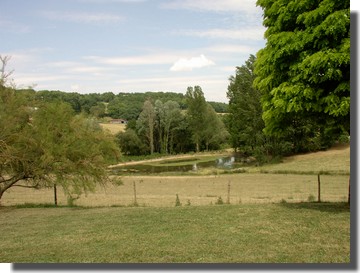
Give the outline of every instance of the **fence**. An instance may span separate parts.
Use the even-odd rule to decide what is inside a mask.
[[[344,202],[348,201],[349,185],[349,176],[343,175],[311,175],[243,173],[245,174],[210,176],[179,176],[167,177],[163,176],[131,177],[122,177],[123,185],[109,185],[104,188],[100,187],[93,193],[83,195],[73,203],[77,205],[82,206],[130,206],[134,205],[159,207],[168,206],[175,206],[176,194],[182,205],[204,205],[217,204],[220,198],[224,203],[236,204],[245,203],[265,203],[318,201],[319,196],[322,202]],[[1,201],[3,206],[29,203],[36,204],[55,203],[54,188],[36,190],[14,187],[5,192]],[[61,188],[58,187],[56,197],[58,205],[68,205],[68,201]]]

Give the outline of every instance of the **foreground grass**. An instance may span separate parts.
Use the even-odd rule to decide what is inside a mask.
[[[304,203],[286,204],[258,204],[164,208],[22,208],[6,207],[0,208],[0,229],[3,235],[0,241],[0,262],[61,263],[86,262],[108,263],[232,263],[350,263],[350,209],[345,203]]]

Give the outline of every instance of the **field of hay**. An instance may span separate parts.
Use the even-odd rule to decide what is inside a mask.
[[[285,158],[282,163],[266,165],[261,167],[254,167],[245,173],[213,175],[146,176],[126,176],[120,177],[124,185],[108,185],[104,188],[100,186],[95,192],[84,195],[75,201],[75,205],[88,206],[131,206],[135,204],[140,206],[163,207],[170,207],[175,205],[177,194],[182,205],[198,206],[216,204],[220,199],[225,203],[237,204],[244,203],[271,203],[286,202],[291,203],[313,201],[318,201],[318,172],[324,172],[332,175],[320,175],[321,186],[320,193],[321,201],[340,202],[346,202],[348,197],[350,166],[350,145],[345,145],[322,152],[312,153]],[[54,192],[53,188],[37,190],[18,187],[13,187],[4,193],[1,203],[6,206],[28,203],[54,203]],[[58,204],[67,206],[67,198],[59,187],[57,193]],[[284,173],[276,173],[280,171]]]
[[[318,192],[317,175],[297,175],[245,173],[241,174],[214,176],[175,176],[171,177],[157,176],[128,176],[122,178],[123,185],[109,185],[105,188],[99,187],[96,192],[81,196],[74,204],[84,206],[134,206],[136,190],[136,203],[141,206],[162,207],[174,207],[177,193],[182,204],[195,206],[216,204],[220,197],[225,204],[229,200],[231,204],[250,203],[266,203],[316,201]],[[5,193],[2,200],[2,205],[12,205],[28,203],[54,203],[54,192],[52,188],[48,189],[37,190],[14,187]],[[346,202],[348,191],[348,176],[339,176],[321,175],[321,201]],[[61,189],[57,189],[58,204],[67,206],[67,200]]]
[[[126,124],[118,124],[104,123],[100,123],[100,126],[105,130],[109,131],[110,133],[115,135],[116,134],[120,132],[124,132],[126,127]]]

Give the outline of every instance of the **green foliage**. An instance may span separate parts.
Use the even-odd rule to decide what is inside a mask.
[[[253,87],[253,83],[255,76],[253,71],[254,69],[255,55],[251,55],[244,65],[236,68],[236,76],[231,76],[229,79],[230,83],[228,87],[227,97],[229,98],[229,113],[227,116],[227,123],[231,137],[232,147],[236,149],[238,148],[247,153],[252,154],[254,149],[263,145],[265,141],[265,137],[262,131],[264,127],[264,123],[262,119],[262,111],[260,99],[261,95],[259,91]]]
[[[156,153],[165,154],[182,153],[194,150],[194,144],[198,147],[198,151],[205,149],[219,149],[223,143],[227,142],[228,133],[221,119],[216,113],[214,109],[206,102],[200,87],[196,87],[196,100],[193,98],[188,98],[188,102],[191,102],[191,107],[186,111],[182,111],[178,102],[170,100],[164,102],[159,99],[153,103],[150,99],[145,102],[141,112],[136,121],[130,121],[127,126],[125,133],[121,133],[117,135],[118,143],[124,153],[128,155],[139,155],[149,153],[151,154]],[[202,108],[202,112],[199,111],[198,102],[201,102]]]
[[[139,134],[144,136],[146,139],[147,143],[150,148],[150,154],[154,154],[154,131],[156,115],[154,107],[151,102],[151,101],[148,100],[144,102],[142,113],[141,111],[139,118],[137,120],[137,130]]]
[[[188,87],[185,97],[186,97],[186,101],[188,105],[187,113],[187,117],[189,125],[189,129],[191,130],[192,134],[193,141],[196,146],[196,152],[200,152],[200,146],[203,139],[203,133],[206,129],[206,122],[205,124],[207,109],[207,105],[204,96],[204,94],[200,86]]]
[[[140,139],[139,137],[133,129],[128,129],[124,132],[121,132],[116,135],[116,139],[121,151],[124,155],[135,155],[137,156],[142,155],[148,153],[147,148]]]
[[[264,25],[267,29],[265,35],[267,42],[265,48],[258,52],[255,67],[256,80],[255,85],[262,93],[263,116],[266,133],[273,135],[283,135],[289,127],[297,128],[291,123],[301,120],[304,125],[308,127],[308,121],[316,123],[322,139],[334,139],[344,131],[349,132],[350,126],[350,1],[324,0],[320,1],[298,0],[288,1],[258,0],[257,4],[264,10]],[[321,126],[326,122],[327,129]],[[332,130],[326,131],[331,126]]]
[[[60,186],[70,195],[94,190],[96,185],[100,183],[105,183],[108,179],[106,168],[108,164],[114,163],[118,159],[119,153],[112,136],[104,133],[98,123],[81,115],[75,116],[70,105],[62,102],[52,103],[43,103],[25,100],[21,93],[8,88],[0,87],[0,125],[2,129],[0,133],[0,198],[5,191],[21,181],[25,182],[28,187],[38,187],[51,186],[55,183]]]
[[[208,150],[212,144],[217,149],[221,144],[225,142],[228,136],[228,133],[222,121],[218,116],[215,111],[205,100],[203,92],[200,86],[193,87],[188,87],[187,91],[185,96],[188,107],[186,115],[189,126],[189,129],[192,135],[193,143],[195,144],[196,152],[202,151],[202,145],[204,145],[205,149]]]
[[[228,105],[227,103],[217,102],[209,101],[208,104],[210,104],[212,106],[216,113],[228,113]]]

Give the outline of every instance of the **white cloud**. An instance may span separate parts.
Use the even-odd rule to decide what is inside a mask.
[[[212,1],[206,0],[177,0],[171,1],[166,3],[162,5],[163,8],[174,9],[185,9],[203,11],[226,12],[240,12],[238,11],[249,13],[258,13],[260,9],[256,5],[256,0],[210,0]]]
[[[138,65],[148,65],[163,64],[167,64],[171,63],[177,58],[176,55],[170,53],[168,54],[152,54],[135,56],[123,57],[118,57],[116,56],[112,57],[90,56],[82,57],[87,60],[91,60],[95,62],[104,64],[113,65],[131,66]]]
[[[247,28],[239,29],[213,29],[201,31],[197,30],[183,30],[176,33],[181,34],[188,36],[194,36],[203,38],[222,39],[246,40],[263,40],[263,36],[264,34],[265,28],[261,26],[256,27]]]
[[[231,44],[221,44],[217,45],[214,45],[207,48],[206,47],[206,51],[209,51],[219,53],[223,53],[221,54],[228,53],[246,53],[246,54],[250,53],[254,51],[254,47],[252,46],[243,45],[235,44],[237,45]]]
[[[191,71],[195,68],[199,68],[215,65],[215,63],[207,58],[206,58],[203,54],[198,57],[194,57],[189,59],[183,58],[181,58],[173,64],[173,65],[170,69],[170,71]]]
[[[121,16],[107,13],[98,13],[76,12],[69,12],[49,11],[44,11],[40,14],[44,17],[48,19],[60,21],[80,23],[116,23],[124,20],[126,18]]]

